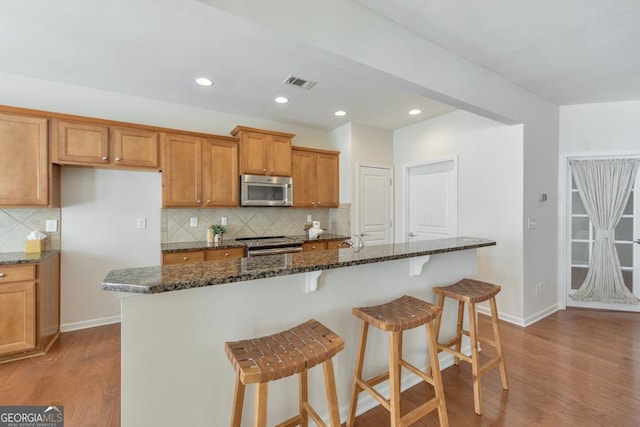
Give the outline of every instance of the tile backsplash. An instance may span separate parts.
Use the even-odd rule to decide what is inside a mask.
[[[304,225],[307,221],[307,215],[311,215],[314,221],[320,221],[322,227],[331,233],[350,235],[350,205],[346,204],[334,209],[329,209],[255,208],[248,207],[244,208],[220,209],[216,208],[198,209],[163,209],[161,216],[161,243],[170,243],[206,240],[206,228],[212,224],[218,224],[223,216],[227,217],[227,231],[223,237],[228,238],[282,235],[304,235]],[[190,227],[190,217],[198,217],[198,223],[197,227]]]
[[[46,249],[52,250],[56,250],[60,249],[60,241],[61,213],[59,208],[6,208],[0,210],[0,252],[23,252],[25,248],[25,240],[27,235],[35,230],[41,231],[49,236],[46,243]],[[49,232],[45,232],[46,220],[58,220],[58,232],[53,233]]]

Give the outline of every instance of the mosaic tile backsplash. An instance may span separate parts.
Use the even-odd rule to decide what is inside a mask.
[[[51,250],[60,250],[60,224],[61,214],[59,208],[22,208],[10,209],[0,209],[0,252],[23,252],[25,248],[25,240],[27,235],[35,230],[41,231],[49,236],[46,243],[46,249]],[[46,220],[58,220],[58,232],[55,233],[45,232]]]
[[[218,224],[223,216],[227,217],[227,230],[223,238],[284,235],[304,235],[304,225],[307,221],[307,215],[312,215],[313,221],[320,221],[322,227],[328,232],[337,234],[350,235],[350,205],[346,204],[334,209],[253,208],[219,209],[215,208],[199,209],[163,209],[161,216],[161,243],[168,243],[199,241],[206,241],[206,228],[213,224]],[[190,217],[198,217],[198,227],[190,227]]]

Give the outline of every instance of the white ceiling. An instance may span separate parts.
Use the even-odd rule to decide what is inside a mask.
[[[630,100],[640,100],[640,0],[484,0],[480,1],[458,0],[405,0],[391,2],[387,0],[353,0],[358,3],[410,30],[428,40],[488,69],[558,105]]]
[[[330,129],[351,121],[393,130],[450,111],[451,107],[354,71],[344,60],[193,0],[67,0],[63,1],[35,0],[24,1],[0,0],[0,71],[198,107],[325,129]],[[428,39],[477,63],[558,104],[640,99],[640,50],[635,45],[640,39],[640,0],[484,0],[480,2],[457,0],[405,0],[398,2],[383,0],[354,0]],[[316,81],[317,85],[309,91],[281,84],[289,74]],[[202,88],[193,84],[193,79],[202,74],[215,81],[214,87]],[[292,101],[285,105],[274,104],[273,97],[285,95]],[[406,112],[414,108],[423,109],[423,114],[414,118]],[[338,108],[349,112],[343,119],[332,115]]]

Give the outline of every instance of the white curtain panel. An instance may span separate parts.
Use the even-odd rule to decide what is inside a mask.
[[[638,304],[640,300],[625,286],[614,240],[614,230],[621,218],[635,180],[640,159],[592,159],[590,160],[571,160],[569,164],[580,196],[595,230],[595,240],[589,268],[585,281],[571,298],[577,301]]]

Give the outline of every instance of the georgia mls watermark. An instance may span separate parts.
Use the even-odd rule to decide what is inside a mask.
[[[0,406],[0,427],[64,427],[64,406]]]

